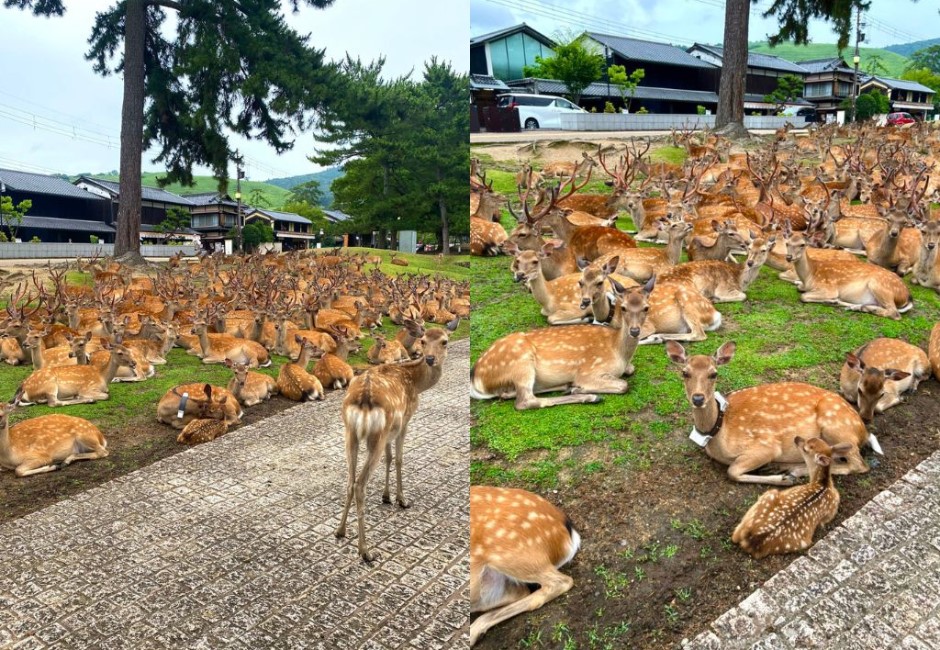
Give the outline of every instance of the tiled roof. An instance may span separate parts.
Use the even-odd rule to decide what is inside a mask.
[[[928,93],[933,94],[934,90],[919,83],[914,81],[878,76],[863,75],[860,79],[860,84],[863,85],[873,80],[880,82],[890,88],[894,89]]]
[[[502,81],[488,75],[474,74],[470,74],[470,86],[471,90],[509,90],[509,87]]]
[[[352,216],[342,212],[338,210],[323,210],[328,220],[335,222],[341,222],[346,221],[352,219]]]
[[[587,36],[608,47],[624,58],[632,60],[653,62],[688,67],[715,69],[716,66],[696,58],[681,48],[668,44],[623,37],[608,35],[592,32],[586,32]]]
[[[552,47],[556,44],[552,39],[539,32],[523,22],[523,23],[470,38],[470,46],[481,44],[502,38],[518,32],[524,32]]]
[[[829,71],[835,71],[853,73],[853,69],[848,67],[842,59],[838,58],[827,58],[823,59],[815,59],[795,62],[809,73],[817,73]]]
[[[806,69],[797,64],[773,55],[749,51],[747,65],[751,67],[777,70],[797,74],[804,75],[808,72]],[[720,58],[723,58],[723,46],[718,46],[704,45],[696,42],[689,50],[697,48],[710,53]]]
[[[194,205],[188,199],[162,189],[142,186],[142,199],[150,201],[168,203],[187,206]],[[81,176],[76,183],[84,181],[97,186],[105,190],[114,197],[118,196],[119,192],[119,182],[100,179],[86,176]]]
[[[75,198],[104,200],[97,196],[77,187],[68,181],[54,176],[4,169],[0,169],[0,181],[11,190]]]
[[[184,197],[196,206],[202,206],[220,204],[230,205],[234,206],[238,203],[226,194],[221,194],[217,192],[188,194]]]
[[[275,220],[281,221],[298,223],[310,225],[311,221],[306,218],[296,214],[277,211],[266,209],[255,208],[250,211],[248,217],[255,213],[261,213]]]
[[[21,226],[28,228],[37,228],[55,230],[70,230],[83,232],[102,233],[114,233],[115,229],[103,222],[38,216],[34,215],[27,215],[23,217]]]

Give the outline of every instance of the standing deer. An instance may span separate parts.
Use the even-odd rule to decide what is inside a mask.
[[[335,532],[336,537],[345,537],[348,512],[355,497],[358,523],[358,551],[364,561],[369,562],[375,560],[375,554],[367,550],[364,525],[366,484],[385,450],[386,476],[383,503],[391,503],[389,485],[393,443],[395,447],[397,494],[396,502],[402,508],[411,507],[404,495],[402,481],[403,447],[408,425],[418,406],[419,395],[437,384],[441,376],[446,358],[449,333],[455,330],[458,323],[455,321],[445,329],[437,328],[428,329],[417,345],[422,356],[416,360],[371,368],[351,381],[343,406],[343,419],[345,427],[345,449],[348,472],[346,497],[340,523]],[[365,445],[367,452],[365,461],[357,476],[358,452],[361,444]]]
[[[573,579],[557,570],[571,561],[581,545],[581,537],[564,513],[545,499],[526,490],[479,486],[470,486],[470,613],[485,612],[470,625],[470,643],[471,647],[494,625],[527,611],[533,611],[570,590],[573,585]],[[537,584],[540,588],[533,592],[527,586]]]
[[[521,410],[579,403],[598,403],[601,398],[597,393],[624,394],[628,388],[627,382],[619,377],[634,373],[632,360],[647,313],[649,295],[653,287],[652,282],[643,287],[625,291],[616,297],[611,327],[591,325],[573,325],[538,329],[530,332],[513,333],[494,342],[472,368],[470,394],[473,399],[515,398],[515,408]],[[540,399],[536,394],[566,390],[571,394]]]
[[[728,467],[728,476],[736,482],[793,485],[795,475],[803,469],[799,452],[794,441],[797,436],[822,438],[832,445],[848,443],[847,451],[838,453],[835,474],[864,473],[868,471],[859,448],[869,442],[877,451],[877,441],[869,435],[864,423],[852,407],[836,394],[804,383],[789,382],[766,384],[737,391],[725,398],[715,391],[719,366],[729,363],[734,355],[736,344],[728,342],[721,346],[713,357],[704,355],[687,356],[684,348],[673,340],[666,344],[667,357],[680,366],[686,394],[693,409],[694,430],[690,438],[704,448],[708,456]],[[785,469],[786,473],[763,475],[751,473],[768,464]]]
[[[921,349],[906,342],[890,338],[877,338],[848,355],[840,373],[840,389],[843,396],[850,402],[858,405],[860,415],[865,422],[871,422],[876,412],[880,413],[902,401],[901,394],[915,391],[920,381],[930,377],[931,371],[928,355]]]
[[[19,422],[14,427],[9,427],[9,416],[20,403],[23,392],[21,387],[10,403],[0,405],[0,468],[14,470],[17,477],[54,471],[77,460],[91,460],[106,457],[108,453],[106,439],[97,427],[85,419],[66,415],[46,415]]]
[[[851,443],[841,443],[831,446],[823,439],[816,437],[808,439],[796,435],[793,442],[803,457],[809,480],[807,484],[781,491],[772,489],[764,493],[748,511],[733,533],[732,540],[757,560],[771,554],[783,554],[804,550],[811,545],[817,527],[830,523],[837,513],[840,497],[832,478],[832,456],[851,452]]]

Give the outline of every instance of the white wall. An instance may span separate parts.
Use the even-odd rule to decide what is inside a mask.
[[[715,115],[681,114],[632,114],[575,113],[561,115],[561,129],[566,130],[591,131],[667,131],[674,128],[695,129],[713,128],[716,120]],[[746,116],[743,122],[748,129],[778,129],[789,123],[798,128],[807,125],[804,117]]]
[[[0,259],[35,259],[58,258],[97,257],[111,256],[114,252],[114,244],[54,243],[25,243],[0,243]],[[176,246],[154,245],[141,245],[141,254],[145,257],[169,257],[182,251],[184,256],[194,256],[200,249],[191,245]]]

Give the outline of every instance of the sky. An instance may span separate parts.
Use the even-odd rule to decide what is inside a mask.
[[[43,173],[107,172],[119,168],[119,142],[122,83],[120,76],[99,77],[84,58],[95,12],[109,8],[114,0],[66,0],[67,13],[62,17],[40,19],[25,11],[0,7],[0,167]],[[442,3],[431,0],[336,0],[333,6],[321,11],[302,4],[300,14],[287,13],[287,22],[302,34],[310,33],[313,46],[326,49],[326,58],[340,60],[347,52],[367,62],[385,55],[385,74],[392,78],[413,71],[419,78],[425,61],[435,55],[463,73],[469,71],[468,24],[469,0],[448,0]],[[313,133],[299,133],[293,149],[281,155],[262,142],[231,139],[246,158],[247,178],[255,180],[309,173],[320,169],[305,158],[316,148]],[[144,154],[143,171],[165,171],[158,165],[150,162],[156,153]],[[196,168],[196,174],[210,174],[206,168]]]
[[[471,32],[474,36],[524,22],[550,37],[560,31],[596,31],[690,46],[693,42],[718,43],[723,42],[724,0],[470,0]],[[867,35],[865,46],[878,47],[932,38],[940,36],[940,18],[937,3],[929,0],[872,0],[870,11],[865,14],[868,24],[862,31]],[[760,18],[760,14],[772,4],[772,0],[760,0],[750,13],[749,40],[757,41],[776,31],[776,20]],[[837,39],[828,23],[819,20],[810,26],[811,41],[822,43],[834,43]]]

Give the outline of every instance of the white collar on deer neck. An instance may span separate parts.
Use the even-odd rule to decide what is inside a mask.
[[[609,325],[613,317],[616,299],[616,295],[612,292],[607,292],[606,295],[609,305],[609,309],[608,316],[606,321],[600,321],[593,317],[592,325]]]
[[[716,391],[714,397],[718,404],[719,410],[718,417],[711,431],[706,434],[699,432],[694,425],[688,438],[701,447],[705,447],[708,443],[721,427],[723,420],[723,415],[727,408],[728,403],[722,394]]]

